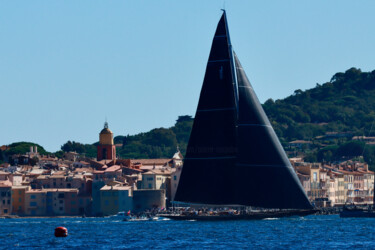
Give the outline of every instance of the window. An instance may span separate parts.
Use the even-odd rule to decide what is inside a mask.
[[[316,182],[317,180],[317,173],[315,171],[313,174],[313,181]]]
[[[7,204],[10,204],[10,200],[7,200]]]
[[[18,194],[21,195],[22,193],[21,189],[20,191],[19,189]]]
[[[59,193],[58,196],[58,198],[64,198],[64,193]]]
[[[177,180],[177,176],[175,174],[174,179],[175,180]]]
[[[62,204],[63,202],[63,200],[59,200],[59,203]]]
[[[148,177],[147,180],[149,181],[153,181],[153,178],[152,177]]]
[[[152,188],[152,184],[150,182],[148,186],[150,188]]]
[[[63,211],[63,207],[59,207],[59,210],[62,211]]]
[[[8,213],[8,209],[4,209],[4,214],[7,214]]]
[[[36,199],[36,196],[35,195],[31,195],[30,199],[31,198],[32,199]]]

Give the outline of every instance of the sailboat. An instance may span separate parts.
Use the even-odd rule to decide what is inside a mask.
[[[269,209],[268,211],[224,217],[230,219],[280,217],[292,215],[306,215],[315,212],[306,194],[255,93],[236,54],[232,48],[228,28],[226,13],[224,9],[214,36],[194,121],[179,182],[174,201],[205,206],[242,206]],[[191,216],[168,216],[173,219],[191,219]],[[210,220],[214,217],[207,215],[194,218]]]

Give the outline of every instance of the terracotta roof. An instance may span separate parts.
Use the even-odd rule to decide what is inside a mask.
[[[13,184],[9,181],[7,180],[5,181],[0,181],[0,187],[11,187],[12,185]]]
[[[77,168],[73,171],[79,173],[84,172],[88,172],[92,173],[94,170],[91,168]]]
[[[154,169],[156,170],[151,170],[147,172],[143,173],[144,174],[151,174],[166,175],[170,175],[172,172],[168,170],[164,170]]]
[[[146,165],[161,165],[161,164],[163,165],[167,163],[172,159],[170,158],[166,159],[166,158],[162,159],[132,159],[130,160],[132,164],[141,163],[139,164]]]
[[[45,188],[47,189],[42,189],[48,192],[78,192],[78,189],[76,188],[70,188],[72,189],[66,188],[57,188],[59,189],[53,188]]]
[[[104,171],[105,173],[110,172],[115,172],[119,170],[121,170],[121,166],[117,165],[114,165],[108,168]]]
[[[26,191],[26,193],[46,193],[46,190],[44,189],[33,189]]]
[[[65,178],[65,176],[63,175],[53,175],[49,177],[55,179]]]
[[[103,186],[100,190],[108,191],[109,190],[127,190],[131,189],[131,186],[118,186],[120,185],[112,186],[107,185]]]

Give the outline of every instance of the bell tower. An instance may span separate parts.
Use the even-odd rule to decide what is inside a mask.
[[[97,147],[97,159],[98,161],[103,160],[112,160],[116,159],[116,150],[113,139],[113,135],[112,131],[108,128],[108,124],[109,123],[105,122],[104,127],[101,131],[99,135],[99,143]]]

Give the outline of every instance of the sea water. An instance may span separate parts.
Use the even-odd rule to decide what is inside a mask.
[[[246,248],[250,249],[319,248],[361,248],[368,249],[375,248],[375,218],[341,218],[337,215],[317,216],[312,216],[302,217],[245,221],[221,221],[211,222],[189,221],[175,221],[171,220],[127,222],[108,218],[38,218],[0,219],[0,249],[28,248],[65,249],[71,248],[78,249],[137,249],[146,248],[161,249],[184,248],[197,249],[195,248],[221,249]],[[65,238],[54,238],[54,229],[59,226],[65,226],[69,232],[69,236]]]

